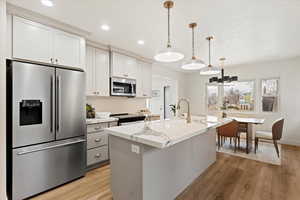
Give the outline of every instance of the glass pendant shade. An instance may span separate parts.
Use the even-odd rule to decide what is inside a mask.
[[[167,47],[167,48],[161,51],[157,54],[154,57],[155,60],[159,62],[167,62],[167,63],[180,61],[181,60],[184,58],[184,54],[181,53],[175,50],[170,47]]]
[[[209,65],[211,66],[207,66],[202,69],[201,68],[200,75],[209,75],[207,76],[211,75],[215,75],[220,73],[221,72],[220,68],[216,67]]]
[[[191,60],[184,62],[183,66],[182,64],[182,69],[187,70],[197,70],[201,69],[205,67],[205,63],[202,60],[198,59],[191,59]]]

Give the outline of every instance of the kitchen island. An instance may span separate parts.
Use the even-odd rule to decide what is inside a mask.
[[[231,121],[230,119],[220,119],[209,117],[192,117],[192,122],[188,123],[183,119],[178,119],[148,122],[110,128],[106,129],[109,134],[109,146],[111,165],[111,186],[114,200],[173,200],[202,173],[212,164],[216,161],[216,128]]]

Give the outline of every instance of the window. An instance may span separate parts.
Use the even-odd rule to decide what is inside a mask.
[[[218,110],[218,86],[215,85],[211,85],[207,84],[207,101],[208,111],[213,111]]]
[[[224,88],[223,109],[229,110],[244,111],[254,111],[255,107],[254,94],[254,81],[240,81],[242,82],[238,82],[230,83],[230,85],[225,85]]]
[[[268,79],[262,80],[261,88],[262,92],[262,111],[265,112],[276,112],[278,111],[279,99],[279,79],[275,78],[277,79]]]

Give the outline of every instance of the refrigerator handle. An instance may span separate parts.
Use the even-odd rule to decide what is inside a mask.
[[[56,148],[70,145],[84,142],[87,140],[83,139],[79,139],[74,141],[62,143],[61,144],[57,144],[50,146],[41,148],[37,148],[25,151],[21,151],[16,154],[18,155],[22,155],[36,152],[41,151],[52,149]]]
[[[51,76],[51,80],[50,85],[51,83],[50,88],[50,132],[53,132],[53,76]]]
[[[58,133],[59,131],[60,126],[59,128],[60,117],[59,115],[60,113],[59,114],[60,108],[60,95],[59,97],[60,93],[60,76],[57,76],[56,83],[56,129]]]

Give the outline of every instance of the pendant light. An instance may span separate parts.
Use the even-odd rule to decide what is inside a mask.
[[[238,77],[236,76],[225,76],[224,69],[224,63],[226,59],[224,58],[220,58],[221,66],[222,70],[221,68],[221,76],[220,78],[216,77],[213,77],[209,79],[209,82],[212,83],[218,83],[222,85],[224,85],[224,84],[233,82],[238,81]]]
[[[211,41],[213,38],[213,36],[210,36],[206,38],[208,40],[209,46],[209,65],[205,67],[202,70],[201,68],[200,75],[215,75],[220,73],[221,71],[219,67],[215,67],[211,65]]]
[[[195,43],[194,30],[196,26],[197,28],[197,24],[195,23],[191,23],[190,25],[189,23],[189,28],[193,29],[192,30],[192,59],[191,59],[187,61],[182,65],[182,69],[189,70],[198,70],[204,67],[205,67],[205,63],[201,60],[196,58],[195,53]]]
[[[161,51],[156,55],[154,57],[155,60],[159,62],[176,62],[184,58],[184,55],[181,53],[172,48],[171,44],[170,35],[170,9],[173,8],[174,4],[174,2],[172,1],[165,1],[163,5],[164,5],[165,9],[166,7],[168,11],[168,39],[167,48]]]

